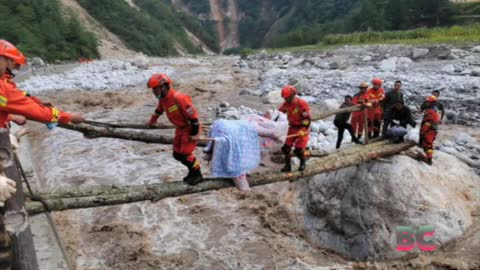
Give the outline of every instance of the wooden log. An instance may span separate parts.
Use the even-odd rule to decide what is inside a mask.
[[[344,108],[328,112],[324,113],[312,118],[312,121],[317,121],[331,116],[334,115],[347,112],[351,112],[360,111],[362,107],[362,105],[355,105],[353,106]]]
[[[10,199],[5,202],[4,210],[5,221],[7,229],[11,236],[14,261],[12,263],[12,269],[23,270],[39,270],[32,234],[25,205],[25,197],[23,191],[23,187],[18,167],[15,161],[14,154],[11,148],[9,133],[9,130],[1,128],[0,131],[0,142],[1,162],[5,175],[16,182],[17,191]]]
[[[109,138],[113,138],[126,140],[139,141],[147,143],[166,144],[173,144],[173,136],[145,132],[139,131],[135,131],[119,129],[111,128],[99,127],[83,124],[74,125],[70,124],[59,124],[59,127],[74,131],[82,132],[86,138],[93,139],[102,137]],[[198,145],[201,146],[206,146],[205,142],[199,142]]]
[[[144,124],[120,123],[109,123],[97,121],[88,120],[84,122],[86,124],[99,127],[111,128],[126,129],[143,129],[147,130],[158,129],[175,129],[175,126],[174,126],[170,124],[156,124],[154,127]],[[202,122],[202,127],[207,127],[211,125],[213,123],[207,122]]]
[[[61,211],[69,209],[87,208],[136,202],[148,200],[155,201],[170,197],[174,197],[231,187],[233,187],[233,182],[229,179],[205,179],[205,181],[195,186],[189,186],[180,181],[157,184],[125,187],[116,187],[112,190],[108,189],[101,191],[99,187],[95,193],[70,192],[63,194],[57,193],[50,195],[44,195],[44,203],[48,205],[49,209],[55,211]],[[294,181],[300,179],[311,177],[315,175],[360,164],[366,161],[382,157],[390,156],[406,150],[415,145],[415,142],[406,142],[398,144],[389,144],[371,148],[374,150],[368,151],[359,151],[346,156],[334,158],[320,158],[309,162],[305,171],[301,172],[282,173],[278,172],[270,172],[256,173],[249,175],[248,179],[251,186],[256,186],[285,181]],[[45,211],[44,206],[39,202],[28,202],[27,207],[30,214],[37,214]],[[72,197],[75,193],[79,197]]]
[[[131,190],[119,186],[113,185],[103,185],[99,186],[84,188],[79,188],[59,189],[54,192],[44,193],[39,193],[38,195],[43,198],[59,198],[66,197],[64,198],[77,197],[100,196],[107,195],[112,195],[121,193],[130,192]],[[332,159],[338,159],[344,156],[347,156],[362,151],[373,151],[391,143],[387,140],[384,140],[368,146],[354,145],[328,154],[326,157],[324,152],[321,157],[323,157],[322,162],[327,162]],[[312,154],[316,155],[320,155],[318,151],[312,151]],[[310,161],[307,165],[313,164]],[[280,154],[283,156],[283,153]]]

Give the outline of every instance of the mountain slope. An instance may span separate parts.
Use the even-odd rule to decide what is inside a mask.
[[[44,0],[40,1],[30,0],[0,0],[0,38],[6,39],[15,44],[28,56],[40,56],[49,60],[54,60],[58,59],[63,60],[84,57],[93,58],[98,56],[97,43],[95,36],[91,33],[86,31],[77,19],[72,13],[68,12],[62,14],[58,0]]]
[[[123,57],[136,54],[132,51],[127,48],[127,47],[116,35],[112,33],[107,29],[100,23],[91,16],[74,0],[60,0],[61,5],[63,10],[72,10],[76,14],[78,19],[83,26],[89,31],[95,34],[99,42],[98,50],[101,58],[116,58]]]
[[[76,1],[96,19],[117,36],[131,49],[151,55],[161,56],[183,54],[187,53],[194,54],[203,52],[202,47],[191,41],[187,33],[184,29],[186,28],[201,40],[205,39],[207,44],[212,46],[214,50],[216,43],[209,33],[205,32],[195,19],[189,17],[187,14],[175,11],[171,5],[159,0],[138,0],[130,1],[130,5],[127,1],[111,0],[104,0],[100,1],[92,0],[78,0]]]

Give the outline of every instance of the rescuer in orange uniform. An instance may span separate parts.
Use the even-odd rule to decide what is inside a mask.
[[[385,98],[385,91],[382,86],[383,82],[380,78],[375,78],[371,81],[373,86],[368,89],[366,93],[367,99],[373,105],[368,111],[368,115],[369,133],[373,133],[373,138],[380,136],[380,130],[383,118],[383,114],[382,103]]]
[[[305,152],[309,139],[309,131],[311,120],[310,109],[307,102],[300,98],[296,97],[297,91],[294,86],[288,85],[282,88],[281,94],[285,101],[278,110],[287,114],[289,124],[288,135],[293,137],[287,137],[282,150],[285,156],[285,166],[280,170],[283,172],[289,172],[292,170],[291,165],[291,150],[292,146],[295,146],[294,154],[300,159],[299,171],[304,171],[306,166],[305,161]]]
[[[21,65],[25,65],[27,61],[24,55],[20,51],[18,57],[14,61],[10,61],[5,73],[2,75],[0,75],[0,79],[11,85],[15,88],[17,88],[16,84],[13,80],[15,76],[12,70],[16,70],[20,69]],[[10,114],[7,119],[7,122],[13,122],[19,125],[24,125],[26,122],[26,118],[23,116]],[[39,98],[32,96],[26,92],[21,91],[24,95],[32,99],[36,102],[48,106],[52,104],[44,104]],[[14,47],[12,44],[4,40],[0,40],[0,44],[11,48]],[[6,127],[8,128],[9,126],[7,123]]]
[[[437,97],[433,95],[428,97],[422,107],[424,114],[423,119],[421,124],[419,144],[424,150],[427,158],[427,162],[430,166],[432,163],[433,156],[434,150],[434,142],[436,138],[438,131],[438,124],[440,123],[441,117],[440,110],[437,103]]]
[[[352,112],[352,115],[351,122],[354,133],[358,140],[359,139],[360,139],[364,130],[365,117],[363,109],[362,111],[358,111]],[[362,82],[359,86],[359,93],[355,94],[353,98],[353,104],[358,105],[366,105],[366,104],[368,100],[366,94],[366,92],[368,88],[368,83],[364,82]]]
[[[187,167],[189,171],[187,176],[183,180],[191,185],[195,185],[203,181],[200,164],[193,154],[197,143],[192,137],[200,135],[200,129],[199,116],[197,111],[193,105],[190,97],[184,94],[178,92],[173,88],[172,81],[166,74],[155,74],[148,80],[148,88],[153,89],[153,93],[159,100],[158,105],[148,124],[152,126],[156,123],[160,115],[166,112],[167,117],[172,124],[176,126],[173,148],[173,157]]]
[[[47,123],[48,128],[53,128],[58,122],[63,123],[80,123],[85,121],[81,115],[76,113],[72,114],[60,111],[56,108],[43,106],[35,102],[31,99],[27,97],[10,83],[4,80],[0,80],[0,127],[5,127],[10,113],[24,116],[28,119],[40,122]],[[23,54],[13,45],[5,41],[0,41],[0,76],[3,77],[6,72],[7,68],[16,62],[21,61]]]
[[[15,75],[15,74],[11,71],[20,69],[21,66],[26,64],[27,62],[25,57],[20,51],[18,55],[18,56],[13,62],[9,62],[9,64],[6,70],[3,75],[0,76],[0,80],[4,80],[6,82],[10,84],[15,88],[17,89],[17,86],[13,79],[14,79]],[[35,101],[36,102],[43,105],[50,106],[52,105],[48,103],[44,103],[43,101],[36,97],[32,96],[28,93],[24,91],[21,92],[26,96],[29,97]],[[11,48],[12,48],[16,47],[7,41],[3,40],[0,40],[0,44]]]

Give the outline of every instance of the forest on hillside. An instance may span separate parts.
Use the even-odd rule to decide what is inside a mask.
[[[0,0],[0,38],[5,39],[17,45],[19,49],[28,56],[39,56],[48,60],[59,60],[76,59],[81,57],[88,58],[93,58],[98,57],[97,40],[95,36],[84,29],[74,14],[62,14],[59,4],[57,0],[17,0],[13,1],[9,0]]]

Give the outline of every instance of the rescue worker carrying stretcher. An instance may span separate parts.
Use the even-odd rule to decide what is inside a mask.
[[[295,87],[290,85],[286,85],[281,92],[282,97],[285,101],[278,110],[287,114],[289,126],[287,138],[283,147],[282,150],[285,156],[285,166],[280,170],[283,172],[289,172],[292,170],[291,165],[291,150],[292,146],[295,146],[294,154],[300,159],[299,171],[304,171],[306,166],[305,161],[305,152],[309,139],[309,131],[311,120],[310,109],[307,102],[297,97],[296,98],[297,91]]]
[[[173,145],[173,157],[188,168],[188,175],[182,180],[190,185],[195,185],[203,181],[200,164],[193,154],[197,144],[193,137],[200,135],[199,115],[189,96],[178,92],[173,88],[172,81],[166,74],[154,74],[148,81],[148,88],[152,88],[154,96],[159,100],[158,105],[148,124],[151,126],[155,125],[160,115],[166,112],[167,117],[172,124],[176,127]]]

